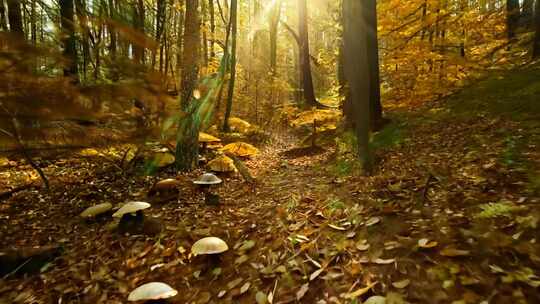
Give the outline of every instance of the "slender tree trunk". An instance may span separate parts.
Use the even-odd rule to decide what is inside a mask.
[[[537,59],[540,58],[540,0],[536,0],[535,5],[535,14],[534,19],[535,29],[535,33],[533,49],[533,59]]]
[[[231,45],[230,74],[230,78],[229,82],[228,93],[223,125],[223,129],[226,133],[230,131],[229,123],[229,119],[232,111],[232,107],[234,94],[235,81],[236,77],[236,56],[237,34],[237,15],[238,11],[237,4],[237,0],[231,0],[230,16],[231,32]]]
[[[206,21],[207,17],[206,18],[207,12],[207,4],[206,0],[202,0],[201,3],[202,26],[203,30],[202,31],[202,38],[201,42],[203,55],[203,62],[205,67],[208,67],[208,49],[207,28],[207,23]]]
[[[277,0],[275,3],[271,13],[270,20],[270,64],[271,74],[276,77],[277,69],[277,39],[278,29],[281,12],[281,8],[282,4],[281,0]]]
[[[196,166],[198,159],[198,126],[192,110],[192,99],[194,90],[198,80],[198,76],[200,60],[200,17],[198,12],[199,0],[186,0],[186,11],[183,56],[182,62],[184,67],[181,72],[181,83],[180,106],[185,115],[181,120],[177,135],[176,162],[177,169],[181,171],[190,171]]]
[[[7,21],[6,10],[4,0],[0,0],[0,31],[8,31],[8,26]]]
[[[210,26],[210,59],[214,59],[216,55],[215,50],[215,38],[216,40],[215,32],[216,28],[215,21],[215,13],[214,0],[208,0],[209,6]]]
[[[343,0],[344,31],[345,71],[346,77],[349,84],[350,94],[356,119],[356,132],[358,144],[358,152],[361,164],[365,174],[371,174],[373,170],[373,162],[369,145],[370,113],[370,98],[371,78],[364,75],[371,75],[370,71],[369,54],[367,49],[368,43],[368,36],[367,32],[371,26],[367,23],[365,1],[349,0]]]
[[[302,74],[303,86],[303,95],[305,104],[309,107],[314,107],[318,105],[315,95],[311,70],[310,56],[310,52],[308,28],[307,3],[307,0],[298,0],[299,24],[300,53],[300,66]]]
[[[136,30],[141,33],[144,33],[144,27],[145,13],[144,0],[136,0],[133,10],[133,25]],[[145,60],[145,51],[143,46],[137,41],[133,41],[132,44],[133,51],[134,61],[139,64],[144,64]]]
[[[78,78],[77,57],[76,42],[74,22],[74,4],[73,0],[59,0],[61,21],[61,27],[63,50],[63,54],[67,62],[64,68],[64,76],[72,78],[72,81],[76,83],[79,81]]]
[[[81,31],[81,39],[80,39],[82,46],[82,74],[83,80],[87,80],[88,65],[91,60],[90,51],[90,30],[88,25],[88,21],[86,9],[86,5],[84,0],[76,0],[75,4],[77,17]]]
[[[111,66],[111,80],[115,81],[115,82],[119,80],[118,69],[116,64],[117,54],[117,34],[114,25],[116,21],[116,9],[115,0],[108,0],[109,8],[109,18],[113,21],[108,23],[108,28],[110,39],[110,43],[109,48],[112,65]]]

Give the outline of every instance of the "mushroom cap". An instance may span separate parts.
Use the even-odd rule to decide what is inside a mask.
[[[215,175],[211,173],[205,173],[192,183],[199,185],[213,185],[222,183],[222,180]]]
[[[221,139],[218,138],[209,134],[202,132],[200,132],[199,135],[199,142],[204,143],[217,143],[221,142]]]
[[[113,217],[119,218],[126,214],[134,213],[148,208],[152,206],[148,203],[144,202],[128,202],[113,214]]]
[[[208,163],[208,167],[213,171],[218,172],[235,172],[237,169],[232,159],[224,155],[220,156],[219,156],[213,160]]]
[[[175,156],[170,153],[164,152],[159,152],[154,155],[153,162],[157,167],[162,168],[166,167],[175,163]]]
[[[231,117],[228,121],[230,127],[233,131],[241,133],[246,133],[250,130],[251,126],[252,125],[248,122],[239,118],[235,117]]]
[[[92,206],[84,210],[80,215],[81,217],[86,218],[91,218],[107,212],[112,209],[112,204],[110,203],[103,203],[93,206]]]
[[[152,282],[140,286],[131,292],[128,297],[128,301],[146,301],[164,299],[170,298],[176,296],[178,292],[167,284],[160,282]]]
[[[229,249],[227,244],[222,239],[215,237],[206,237],[199,240],[192,245],[191,252],[194,255],[210,255],[223,253]]]
[[[257,155],[260,151],[255,147],[247,143],[241,142],[235,142],[237,143],[232,143],[227,145],[221,149],[221,151],[227,154],[229,154],[240,157],[247,157]]]
[[[157,190],[163,190],[176,189],[180,184],[180,182],[178,180],[170,178],[171,179],[165,179],[160,181],[155,184],[153,188]]]

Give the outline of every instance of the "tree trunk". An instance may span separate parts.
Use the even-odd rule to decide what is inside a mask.
[[[109,8],[109,17],[113,22],[108,23],[108,28],[110,39],[110,43],[109,48],[112,65],[111,66],[111,80],[115,81],[119,81],[118,70],[116,63],[117,51],[117,36],[116,31],[114,25],[115,20],[116,22],[116,8],[114,0],[108,0]]]
[[[10,31],[14,36],[24,40],[25,36],[24,35],[24,31],[23,27],[21,9],[21,5],[20,0],[7,0],[8,8],[8,14],[10,29]]]
[[[77,83],[78,81],[77,56],[75,30],[74,23],[74,4],[73,0],[59,0],[61,21],[61,27],[63,50],[63,54],[67,62],[64,67],[63,71],[65,77],[71,77],[73,82]]]
[[[200,56],[200,17],[198,12],[199,0],[186,0],[186,13],[184,30],[184,43],[182,63],[184,67],[181,72],[181,83],[180,106],[185,115],[180,122],[177,136],[176,163],[177,169],[181,171],[190,171],[196,166],[198,159],[198,128],[196,123],[196,119],[190,111],[192,107],[192,98],[194,90],[198,80],[198,76]]]
[[[215,32],[216,28],[215,21],[215,13],[214,0],[208,0],[209,4],[210,25],[210,59],[214,59],[216,55],[215,50]]]
[[[519,5],[519,0],[507,0],[506,11],[507,9],[507,36],[509,40],[514,39],[516,35],[516,31],[519,24],[519,18],[520,14]]]
[[[367,23],[366,16],[368,15],[365,10],[369,10],[369,5],[366,5],[365,1],[347,0],[343,0],[344,34],[345,74],[349,84],[351,102],[352,102],[356,126],[356,135],[358,143],[358,153],[361,164],[365,174],[371,174],[373,169],[373,163],[369,145],[370,113],[370,103],[372,96],[370,92],[371,85],[369,57],[368,44],[368,31],[373,29],[371,24]]]
[[[91,60],[90,51],[90,30],[88,24],[88,19],[86,9],[86,5],[84,0],[76,0],[75,4],[77,17],[81,31],[82,56],[82,74],[83,80],[86,80],[87,76],[88,65]]]
[[[134,29],[144,35],[144,19],[145,9],[143,0],[138,0],[134,3],[133,14],[133,23]],[[144,64],[145,61],[144,56],[145,51],[144,48],[139,41],[132,41],[132,45],[133,51],[134,61],[139,64]]]
[[[208,49],[207,28],[206,18],[207,12],[207,4],[206,0],[202,0],[201,3],[202,26],[203,30],[202,31],[202,38],[201,42],[203,55],[203,63],[205,67],[208,67]]]
[[[529,28],[531,28],[533,24],[534,12],[533,7],[534,9],[535,1],[533,0],[524,0],[523,3],[522,7],[522,11],[520,17],[524,24]]]
[[[533,49],[533,59],[535,59],[540,58],[540,0],[537,0],[535,4],[535,12],[534,19],[535,29],[535,33]]]
[[[277,0],[275,3],[270,16],[270,68],[272,76],[276,76],[277,64],[277,40],[278,28],[281,12],[281,8],[282,4],[281,0]]]
[[[3,0],[0,0],[0,31],[8,31],[7,18],[6,14],[5,5]]]
[[[230,131],[229,123],[228,123],[232,110],[232,106],[234,94],[235,81],[236,75],[236,56],[237,34],[237,14],[238,10],[237,5],[237,0],[231,0],[230,16],[231,32],[231,45],[230,74],[230,78],[229,82],[228,93],[223,125],[223,129],[226,133]]]
[[[303,96],[305,104],[309,107],[316,107],[318,103],[315,96],[310,62],[310,52],[308,28],[307,3],[307,0],[298,0],[299,23],[300,57],[300,67],[302,75],[303,89]]]
[[[376,131],[382,128],[384,123],[383,116],[383,110],[381,102],[380,81],[379,56],[377,24],[377,19],[376,0],[365,0],[363,2],[366,25],[368,26],[367,33],[367,51],[368,55],[370,87],[371,123],[371,130]]]

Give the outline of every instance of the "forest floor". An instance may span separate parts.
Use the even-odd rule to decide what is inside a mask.
[[[353,156],[331,148],[306,155],[287,153],[297,142],[296,138],[277,137],[246,165],[258,180],[254,185],[245,184],[239,176],[226,177],[223,185],[214,189],[221,196],[221,206],[206,206],[201,195],[190,182],[203,171],[176,177],[182,184],[180,197],[165,204],[155,204],[146,214],[161,221],[165,228],[159,236],[122,235],[114,230],[109,217],[84,222],[77,215],[85,208],[104,201],[116,203],[145,199],[156,178],[121,171],[116,164],[97,158],[65,158],[41,163],[51,178],[51,192],[34,189],[21,191],[0,202],[0,247],[62,245],[63,253],[37,275],[22,277],[15,274],[0,280],[0,303],[125,303],[129,292],[141,284],[152,281],[164,281],[180,292],[170,303],[359,303],[374,295],[384,296],[387,303],[540,303],[540,158],[540,69],[529,68],[518,71],[498,73],[434,105],[411,112],[389,113],[394,123],[374,137],[378,168],[373,177],[359,176]],[[216,265],[203,257],[189,258],[189,251],[194,241],[209,234],[224,239],[230,248]],[[31,172],[28,165],[13,163],[2,166],[2,179],[16,180],[17,176]],[[158,173],[158,178],[175,177],[171,170]]]

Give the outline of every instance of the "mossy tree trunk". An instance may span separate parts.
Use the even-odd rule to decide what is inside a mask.
[[[224,118],[223,127],[224,132],[230,132],[230,127],[228,122],[232,111],[232,107],[234,94],[235,81],[236,77],[236,56],[237,34],[237,0],[231,0],[230,16],[231,32],[231,47],[230,70],[230,78],[229,83],[227,100]]]
[[[181,82],[180,105],[184,115],[182,116],[177,134],[176,163],[177,169],[181,171],[190,171],[196,166],[198,159],[198,128],[197,117],[194,117],[193,104],[193,93],[198,81],[200,54],[200,17],[198,12],[199,0],[186,0],[186,12],[184,30],[184,38],[182,59]]]

